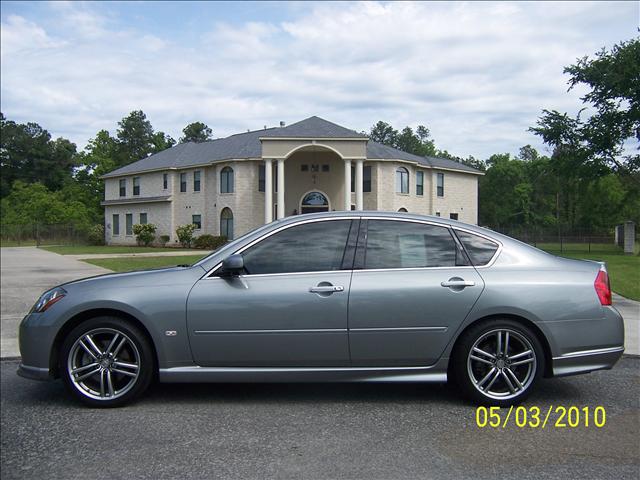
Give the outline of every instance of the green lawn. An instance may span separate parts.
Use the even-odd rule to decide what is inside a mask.
[[[97,259],[88,259],[82,261],[117,272],[123,272],[141,270],[188,264],[193,264],[205,255],[183,255],[181,256],[136,257],[128,257]]]
[[[0,247],[18,247],[35,246],[37,241],[33,240],[24,240],[20,241],[4,239],[0,239]]]
[[[150,247],[128,246],[83,246],[61,245],[59,246],[51,246],[39,247],[45,250],[62,255],[98,254],[148,253],[166,252],[171,251],[176,251],[176,248],[166,247]]]
[[[588,253],[585,251],[565,251],[564,248],[562,254],[558,249],[544,249],[550,253],[569,258],[596,260],[606,262],[609,274],[611,286],[613,291],[625,297],[640,301],[640,257],[636,255],[624,255],[618,250],[613,250],[614,253],[606,253],[596,252]],[[538,249],[542,246],[538,244]]]

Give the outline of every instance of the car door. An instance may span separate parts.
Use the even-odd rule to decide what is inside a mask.
[[[360,366],[415,366],[432,364],[439,358],[450,339],[469,312],[484,288],[484,282],[469,262],[463,250],[449,228],[443,225],[387,219],[369,219],[361,226],[349,300],[349,339],[352,364]]]
[[[197,282],[190,293],[187,303],[187,318],[192,352],[197,365],[208,366],[342,366],[349,364],[349,351],[347,330],[347,310],[357,224],[350,219],[322,219],[286,226],[241,249],[245,270],[243,274],[231,277],[218,276],[215,272]],[[347,242],[351,235],[353,247],[346,249]]]

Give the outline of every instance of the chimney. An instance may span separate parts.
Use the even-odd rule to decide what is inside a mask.
[[[265,131],[267,128],[267,127],[265,124],[263,128],[264,128]]]
[[[284,128],[285,127],[285,123],[284,121],[280,121],[280,128]]]

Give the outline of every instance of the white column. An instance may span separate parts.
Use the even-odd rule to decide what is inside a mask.
[[[273,180],[272,159],[265,159],[265,224],[272,222],[273,218]]]
[[[285,217],[285,180],[284,163],[284,159],[277,159],[277,189],[278,187],[277,196],[277,218],[280,219]]]
[[[356,210],[363,211],[363,164],[364,160],[358,159],[356,162],[355,174],[356,174],[355,186],[356,194]]]
[[[344,211],[351,211],[351,160],[344,160],[344,175],[345,179],[344,184],[345,193],[344,206]]]

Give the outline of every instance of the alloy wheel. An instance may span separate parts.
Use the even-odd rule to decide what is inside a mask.
[[[141,361],[138,349],[133,341],[123,332],[113,328],[97,328],[84,333],[78,338],[70,349],[67,361],[67,371],[73,385],[80,393],[92,399],[99,400],[111,400],[121,397],[134,387],[139,377]]]
[[[536,374],[537,362],[535,350],[531,342],[522,334],[512,329],[506,328],[500,328],[485,333],[476,340],[468,353],[467,366],[468,374],[475,388],[483,395],[493,399],[506,400],[514,398],[522,394],[533,382]]]

